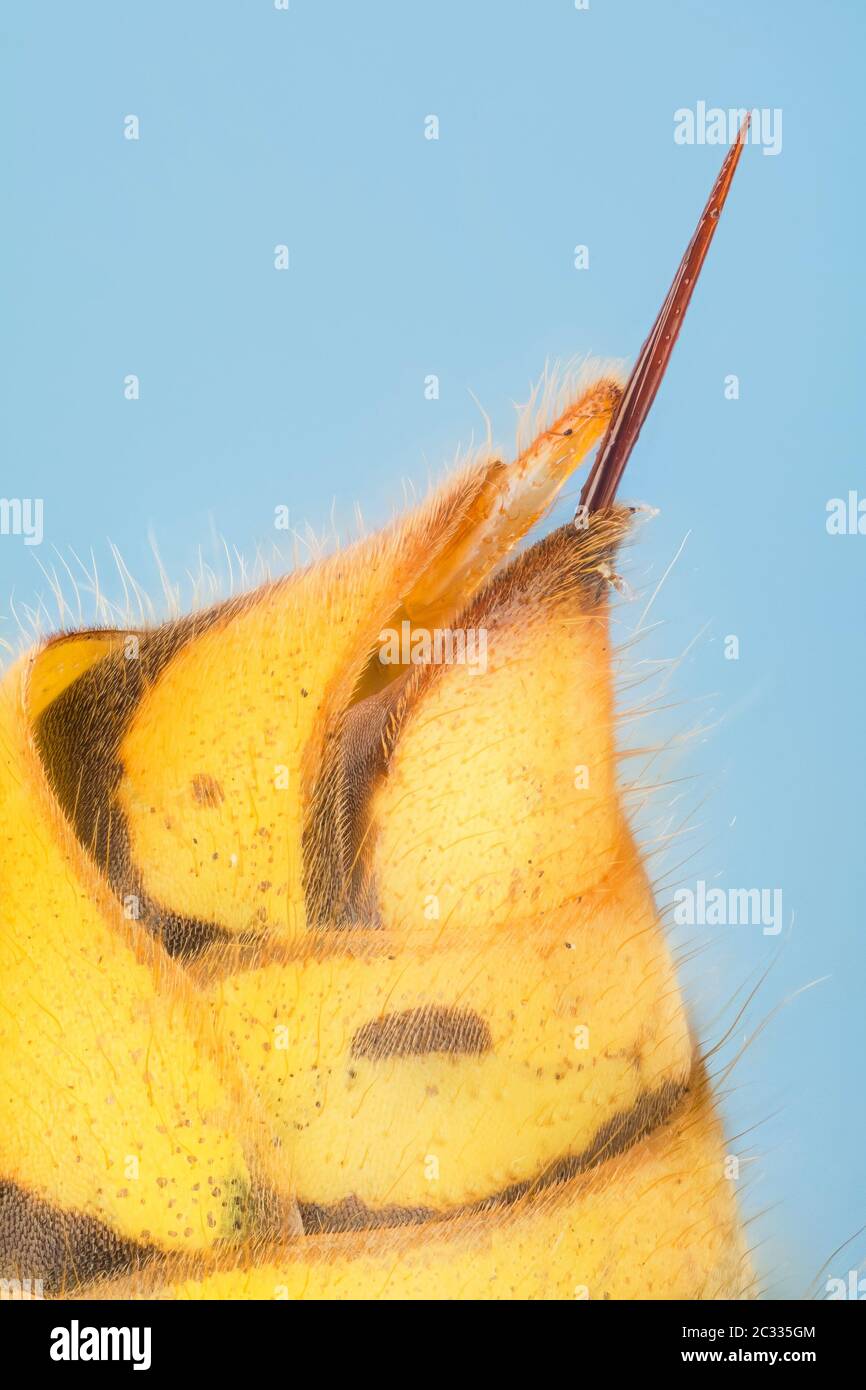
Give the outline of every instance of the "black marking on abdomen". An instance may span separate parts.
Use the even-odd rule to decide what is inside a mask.
[[[150,631],[112,632],[94,628],[92,635],[115,636],[118,649],[99,659],[58,695],[34,721],[34,737],[52,791],[83,846],[105,874],[113,891],[121,901],[132,895],[138,899],[138,919],[142,927],[158,937],[168,954],[188,963],[214,944],[236,941],[235,935],[216,923],[207,922],[164,908],[149,897],[133,860],[125,816],[116,799],[123,772],[119,749],[142,699],[178,652],[231,611],[232,602]],[[198,800],[218,801],[221,791],[214,779],[200,773],[193,786]],[[122,640],[129,635],[138,639],[138,657],[127,660]]]
[[[587,1146],[578,1153],[567,1155],[547,1166],[537,1177],[513,1184],[473,1203],[440,1211],[421,1207],[403,1207],[371,1208],[353,1195],[329,1206],[308,1202],[298,1202],[305,1234],[332,1234],[421,1224],[430,1221],[443,1224],[508,1208],[521,1200],[543,1195],[624,1154],[670,1121],[690,1090],[688,1083],[667,1080],[654,1090],[642,1093],[633,1107],[616,1114],[601,1125]]]
[[[387,768],[386,732],[406,680],[398,678],[381,691],[349,706],[329,728],[320,768],[306,812],[302,841],[305,903],[308,923],[313,929],[376,928],[380,926],[376,889],[368,869],[372,846],[368,841],[370,802],[374,791]]]
[[[43,1280],[45,1294],[64,1293],[100,1279],[138,1272],[161,1254],[155,1247],[126,1239],[98,1219],[76,1211],[65,1211],[30,1193],[13,1182],[0,1179],[0,1276],[6,1279]]]
[[[327,1206],[311,1203],[298,1202],[298,1207],[305,1236],[345,1233],[361,1230],[377,1230],[419,1224],[434,1218],[436,1214],[433,1209],[418,1207],[413,1208],[394,1206],[382,1208],[371,1208],[355,1196],[350,1196],[337,1203]]]
[[[391,1057],[419,1056],[440,1053],[459,1055],[481,1055],[492,1050],[492,1039],[489,1027],[485,1020],[473,1010],[428,1005],[386,1015],[362,1025],[354,1034],[351,1046],[351,1057],[379,1060]]]

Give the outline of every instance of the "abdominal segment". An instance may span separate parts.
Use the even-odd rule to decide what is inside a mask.
[[[617,774],[616,709],[608,609],[610,565],[629,525],[624,507],[560,529],[513,558],[509,552],[542,504],[520,488],[557,490],[568,438],[585,450],[605,425],[618,394],[611,382],[589,388],[560,430],[523,453],[517,475],[493,459],[449,485],[407,522],[291,578],[164,629],[60,637],[11,671],[3,684],[0,798],[4,945],[0,989],[17,1013],[0,1038],[15,1118],[0,1147],[0,1272],[49,1269],[52,1293],[211,1298],[624,1298],[745,1296],[751,1282],[716,1118],[641,855],[623,810]],[[381,632],[409,630],[483,633],[484,663],[408,661],[402,644],[381,661]]]

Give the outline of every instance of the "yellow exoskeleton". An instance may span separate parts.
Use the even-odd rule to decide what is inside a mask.
[[[383,532],[255,592],[157,628],[62,633],[16,662],[0,687],[0,1277],[41,1281],[48,1295],[295,1299],[604,1299],[749,1297],[754,1282],[724,1161],[724,1145],[644,866],[618,792],[608,599],[612,566],[632,513],[613,501],[618,480],[662,375],[741,151],[733,146],[661,314],[629,380],[590,368],[539,403],[533,436],[512,463],[483,457]],[[576,520],[515,556],[514,549],[598,441],[602,441]]]

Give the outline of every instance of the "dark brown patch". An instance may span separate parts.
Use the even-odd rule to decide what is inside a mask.
[[[299,1211],[305,1235],[333,1234],[364,1230],[386,1229],[395,1227],[420,1224],[434,1218],[435,1211],[423,1207],[411,1208],[391,1207],[376,1209],[369,1207],[355,1196],[350,1196],[340,1202],[327,1207],[312,1203],[299,1203]]]
[[[413,1056],[443,1053],[458,1055],[481,1055],[492,1050],[492,1039],[487,1022],[473,1010],[431,1006],[388,1014],[365,1024],[355,1032],[351,1046],[351,1057],[378,1060],[396,1056]]]
[[[326,929],[356,926],[375,927],[380,926],[375,889],[369,871],[370,845],[366,842],[370,797],[386,767],[386,731],[405,682],[399,678],[383,690],[350,706],[328,733],[320,772],[313,790],[302,839],[304,866],[304,889],[308,920],[313,928]]]
[[[221,785],[216,778],[206,773],[199,773],[192,778],[192,785],[193,795],[198,803],[209,808],[216,808],[226,799]]]
[[[6,1279],[42,1279],[46,1295],[65,1292],[96,1280],[140,1271],[161,1254],[154,1247],[122,1238],[108,1226],[87,1215],[60,1210],[9,1181],[0,1180],[0,1276]]]

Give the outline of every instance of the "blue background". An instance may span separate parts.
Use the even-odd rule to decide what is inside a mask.
[[[742,1192],[764,1285],[773,1295],[805,1296],[831,1253],[865,1222],[863,1064],[864,577],[866,536],[827,536],[826,500],[866,486],[860,404],[863,308],[861,176],[865,7],[857,0],[595,1],[582,13],[568,0],[418,3],[293,0],[286,14],[266,0],[65,4],[42,1],[2,15],[5,224],[2,261],[5,307],[0,495],[45,498],[45,544],[29,550],[18,537],[0,537],[0,638],[19,641],[10,609],[52,594],[38,567],[93,550],[107,592],[121,594],[108,536],[148,591],[159,592],[147,534],[152,527],[171,578],[223,559],[219,534],[248,555],[274,542],[273,507],[285,502],[299,528],[350,527],[356,500],[375,524],[399,505],[405,476],[421,484],[485,428],[470,389],[492,415],[497,440],[513,440],[513,409],[550,357],[634,355],[646,333],[721,161],[719,147],[675,145],[672,112],[695,103],[782,108],[783,148],[776,158],[748,146],[667,380],[630,466],[626,492],[662,509],[625,561],[639,599],[617,613],[624,640],[687,533],[689,539],[646,620],[651,630],[627,656],[640,672],[685,653],[657,714],[640,725],[640,741],[697,730],[674,757],[676,783],[653,812],[656,828],[692,825],[656,865],[663,903],[677,882],[783,888],[786,927],[777,939],[754,927],[693,929],[685,942],[706,947],[686,968],[701,1036],[712,1046],[734,1019],[736,1004],[769,966],[769,975],[714,1065],[723,1066],[777,1005],[782,1005],[724,1083],[731,1149],[751,1155]],[[830,1263],[843,1278],[866,1254],[862,1235]],[[134,112],[142,125],[138,143],[123,139],[123,118]],[[290,246],[291,270],[274,271],[274,244]],[[140,375],[141,400],[124,400],[125,374]],[[573,269],[574,244],[590,246],[590,270]],[[740,660],[722,659],[725,635],[739,636]],[[424,400],[426,374],[440,375],[440,400]],[[723,398],[726,374],[740,376],[740,400]],[[422,138],[428,113],[441,121],[438,143]]]

